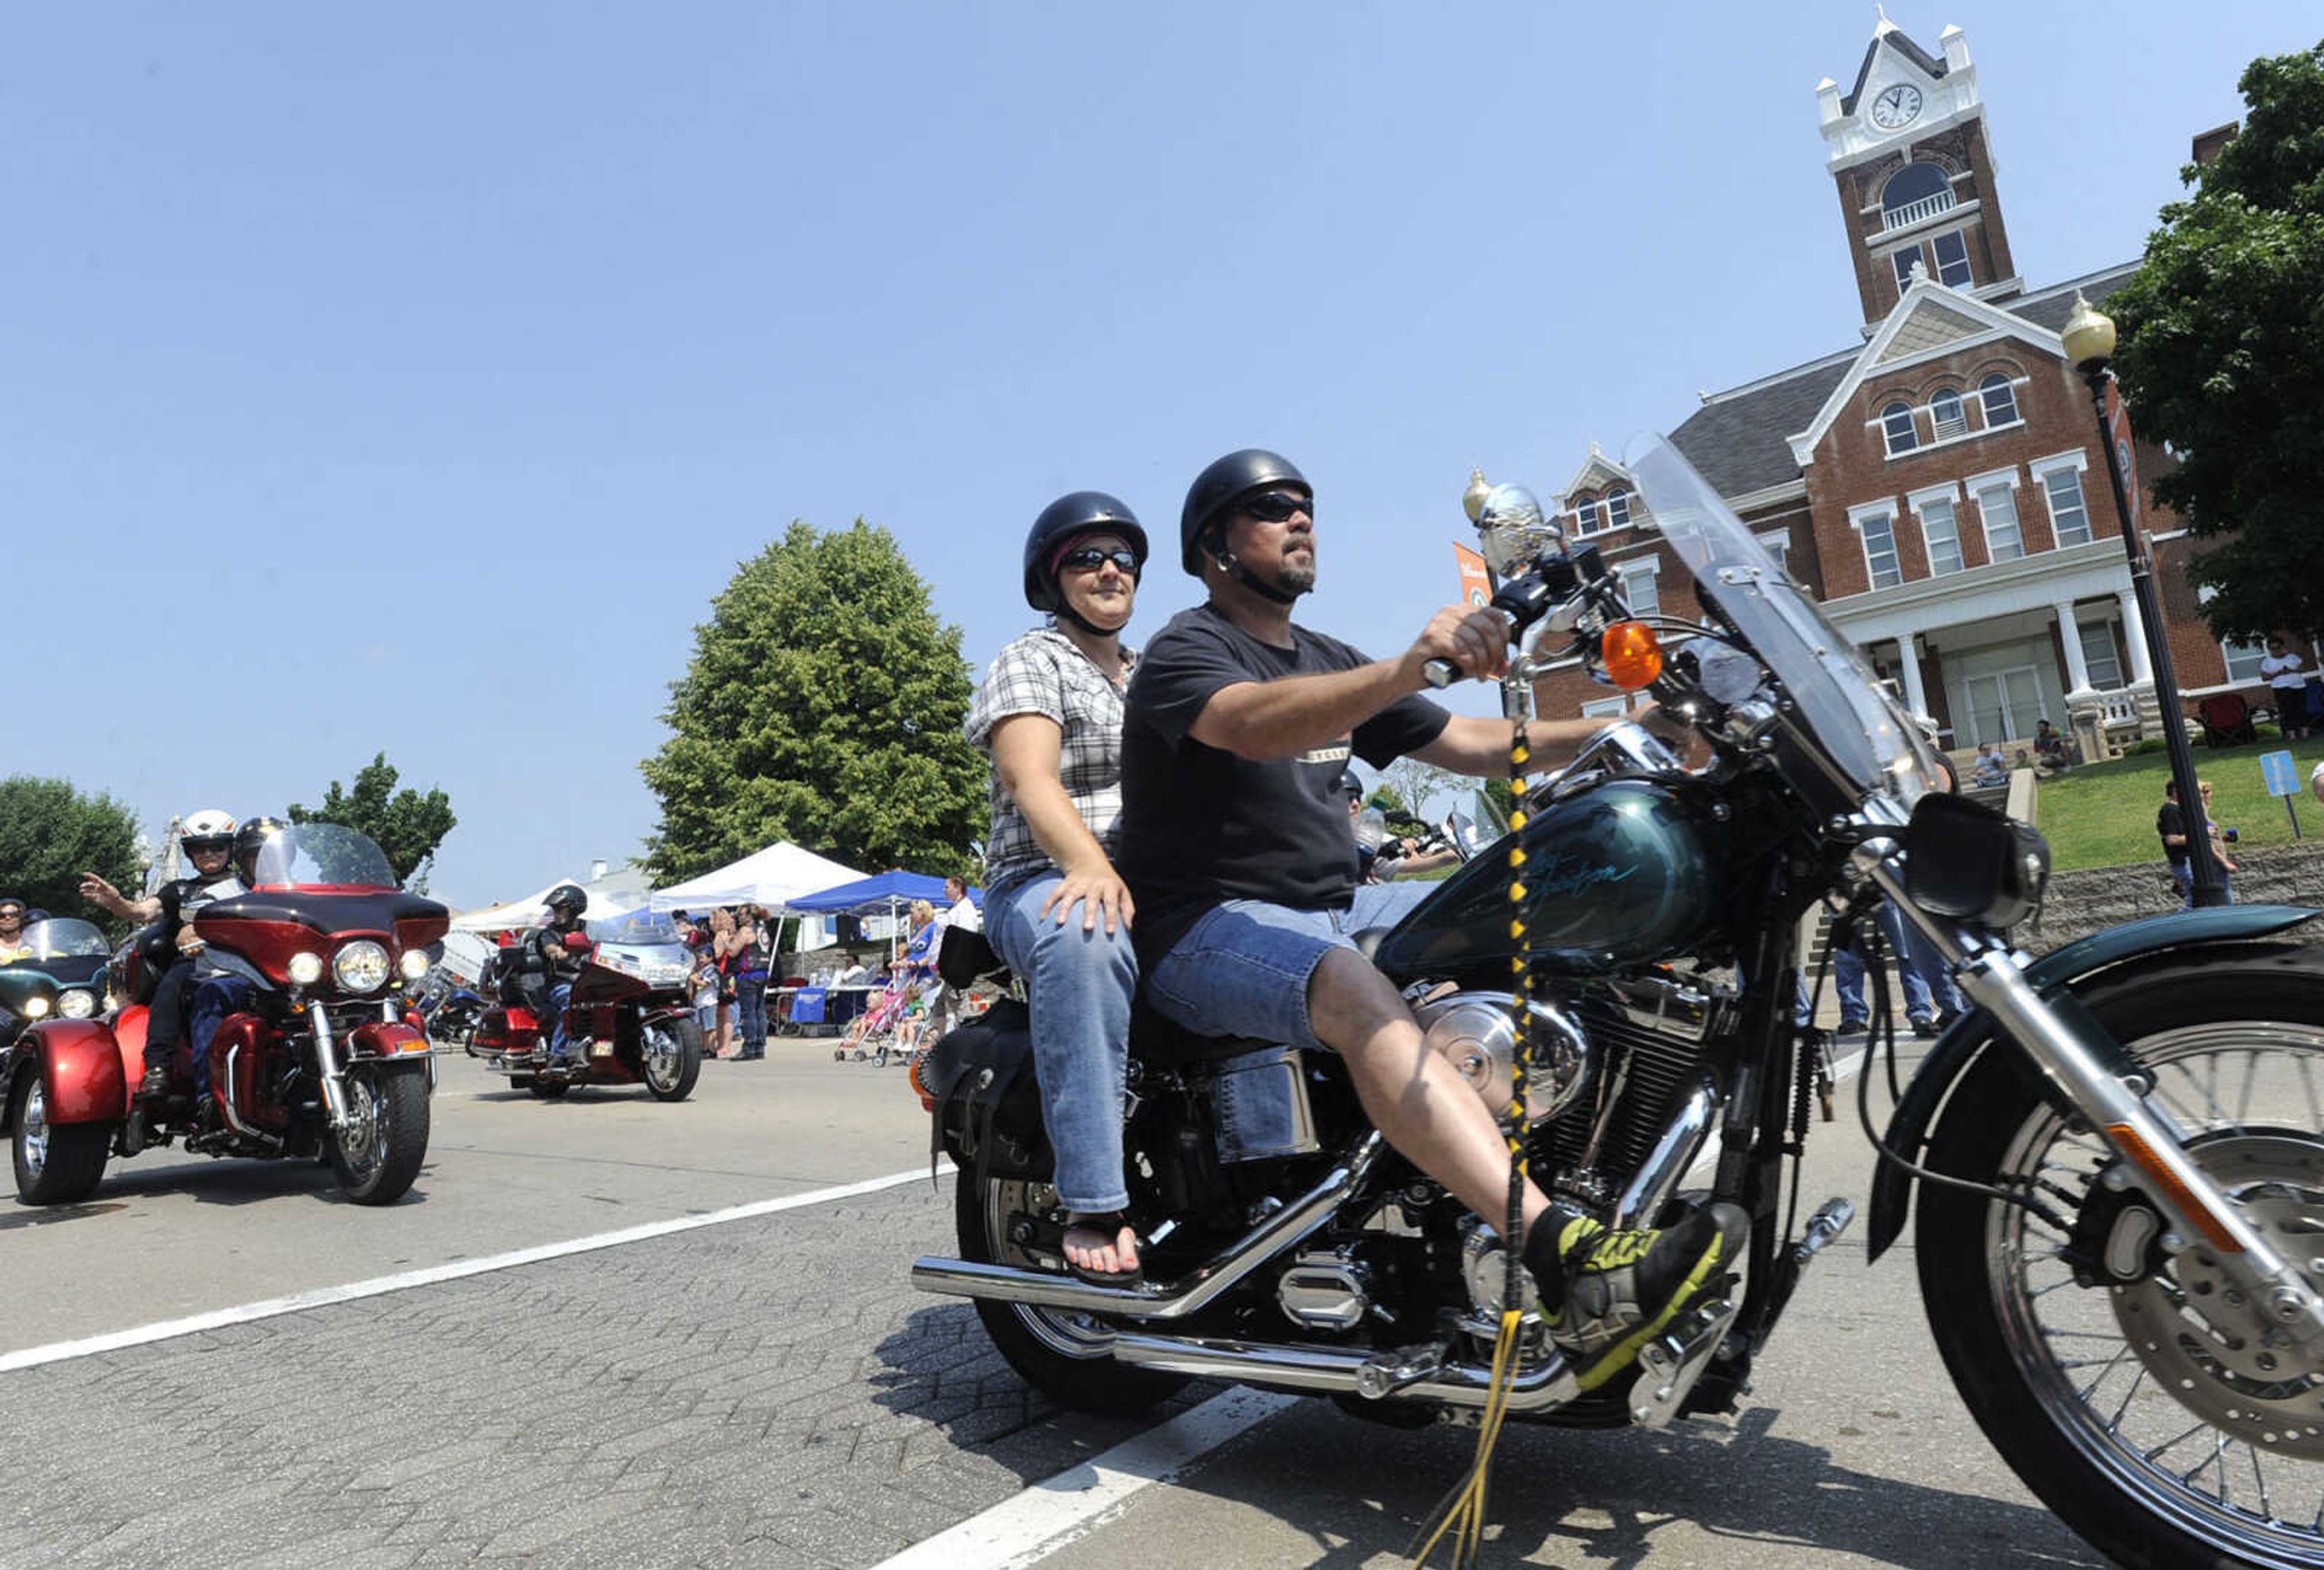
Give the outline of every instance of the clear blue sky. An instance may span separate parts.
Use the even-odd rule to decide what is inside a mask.
[[[1784,5],[410,5],[19,7],[0,51],[0,280],[10,372],[0,392],[0,554],[14,609],[14,704],[0,765],[114,792],[157,828],[174,809],[280,810],[385,750],[410,783],[444,787],[462,820],[442,849],[435,891],[474,905],[637,851],[657,812],[637,773],[711,594],[792,519],[838,528],[860,514],[895,531],[978,668],[1025,625],[1016,554],[1031,515],[1065,489],[1114,490],[1167,540],[1193,472],[1229,448],[1267,444],[1294,456],[1318,487],[1323,583],[1302,618],[1388,653],[1455,591],[1448,551],[1469,467],[1554,491],[1587,448],[1683,420],[1699,388],[1726,387],[1849,343],[1858,317],[1812,88],[1823,74],[1850,82],[1876,21],[1869,3]],[[1925,48],[1958,22],[1978,63],[2019,271],[2038,286],[2135,255],[2198,131],[2237,116],[2234,80],[2249,58],[2313,45],[2318,14],[2281,1],[2090,6],[1899,2],[1892,17]],[[1133,638],[1194,597],[1165,552],[1147,585]]]

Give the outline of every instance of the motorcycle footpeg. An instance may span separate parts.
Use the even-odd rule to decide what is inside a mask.
[[[1442,1371],[1450,1349],[1449,1343],[1441,1341],[1382,1351],[1366,1361],[1356,1372],[1356,1393],[1366,1400],[1381,1400],[1410,1386],[1436,1377]]]
[[[1740,1309],[1732,1298],[1719,1298],[1700,1304],[1645,1344],[1637,1353],[1638,1376],[1632,1387],[1628,1408],[1634,1425],[1655,1429],[1669,1425],[1707,1369]]]

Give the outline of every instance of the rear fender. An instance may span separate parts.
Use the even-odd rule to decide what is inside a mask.
[[[2190,947],[2253,941],[2283,933],[2324,913],[2301,906],[2248,905],[2202,909],[2132,921],[2063,947],[2037,960],[2025,973],[2028,982],[2086,1037],[2104,1034],[2074,995],[2102,974],[2172,957]],[[1997,1023],[1982,1011],[1970,1011],[1942,1034],[1915,1073],[1888,1124],[1884,1141],[1888,1149],[1918,1163],[1926,1149],[1940,1110],[1954,1086],[1999,1039]],[[1878,1260],[1906,1225],[1914,1178],[1897,1164],[1882,1159],[1876,1165],[1868,1224],[1868,1262]],[[2030,1077],[2040,1077],[2030,1058],[2025,1065]]]
[[[124,1074],[124,1052],[106,1023],[94,1020],[50,1020],[29,1028],[20,1039],[19,1050],[28,1049],[42,1076],[48,1122],[55,1125],[118,1121],[127,1115],[129,1080]]]

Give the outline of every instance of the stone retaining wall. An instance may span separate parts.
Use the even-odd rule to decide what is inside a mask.
[[[2095,932],[2144,916],[2163,914],[2178,909],[2178,899],[2164,863],[2153,863],[2061,873],[2052,877],[2040,921],[2015,929],[2016,941],[2031,952],[2042,953]],[[2244,851],[2229,848],[2241,869],[2232,882],[2237,903],[2286,903],[2324,908],[2324,840],[2306,840],[2295,844]],[[2324,943],[2324,920],[2298,928],[2293,935],[2310,943]]]

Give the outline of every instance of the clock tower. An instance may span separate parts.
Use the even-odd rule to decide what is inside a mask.
[[[1868,333],[1890,312],[1916,274],[1986,300],[2002,300],[2024,291],[2015,274],[1995,189],[1995,169],[1976,78],[1963,30],[1949,25],[1940,37],[1941,56],[1929,55],[1883,15],[1849,93],[1828,77],[1816,88],[1830,171],[1837,185]]]

